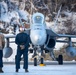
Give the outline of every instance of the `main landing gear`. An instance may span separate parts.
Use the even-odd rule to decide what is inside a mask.
[[[37,66],[37,58],[34,58],[34,66]]]
[[[61,55],[58,56],[58,58],[55,58],[55,56],[53,52],[50,53],[50,54],[52,58],[54,61],[58,61],[59,66],[60,65],[63,65],[63,56]]]
[[[61,55],[59,55],[57,60],[59,65],[62,65],[63,63],[63,56]]]
[[[33,59],[34,57],[34,66],[37,66],[37,56],[36,49],[34,49],[34,53],[32,57]]]

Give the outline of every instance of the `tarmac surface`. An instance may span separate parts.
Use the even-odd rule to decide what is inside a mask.
[[[57,62],[50,62],[48,63],[50,64],[46,63],[48,65],[44,66],[41,66],[37,65],[39,66],[34,66],[29,64],[29,69],[28,67],[29,72],[27,73],[26,74],[23,68],[23,66],[21,63],[21,68],[20,68],[18,73],[15,72],[15,65],[13,64],[4,64],[3,71],[4,69],[4,73],[0,73],[0,75],[76,75],[76,62],[64,62],[64,64],[62,65],[58,65]]]

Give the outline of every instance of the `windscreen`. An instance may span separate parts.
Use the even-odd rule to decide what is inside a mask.
[[[34,19],[34,23],[43,23],[43,18],[40,16],[35,16]]]

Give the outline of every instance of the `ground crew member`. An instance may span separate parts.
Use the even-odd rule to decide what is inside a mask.
[[[5,72],[2,70],[3,64],[3,59],[2,61],[3,55],[3,49],[5,45],[5,43],[4,36],[1,32],[0,30],[0,73],[1,73]]]
[[[25,70],[25,72],[28,72],[28,54],[29,40],[29,35],[25,33],[24,32],[24,28],[22,27],[20,27],[20,33],[18,34],[17,35],[15,39],[15,43],[17,44],[17,52],[15,60],[16,66],[16,71],[17,73],[20,67],[20,62],[22,54],[23,54],[24,62],[24,67],[23,67]]]

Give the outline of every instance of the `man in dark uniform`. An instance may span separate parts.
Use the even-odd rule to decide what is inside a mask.
[[[2,61],[3,55],[3,49],[5,45],[5,43],[4,36],[1,32],[0,30],[0,73],[1,73],[5,72],[2,70],[3,64],[3,59]]]
[[[28,72],[28,54],[29,40],[29,35],[25,33],[24,32],[24,28],[22,27],[20,27],[20,32],[21,33],[17,34],[15,41],[15,42],[17,45],[17,54],[15,58],[16,67],[16,71],[17,73],[20,67],[20,63],[22,53],[23,54],[24,62],[24,67],[23,67],[25,70],[25,72]]]

